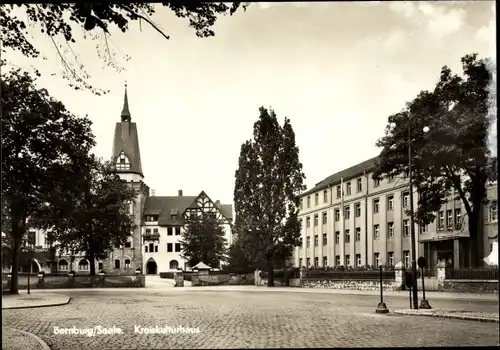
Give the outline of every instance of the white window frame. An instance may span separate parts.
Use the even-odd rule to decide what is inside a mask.
[[[362,264],[361,254],[356,254],[356,263],[357,265],[355,266],[361,266]]]
[[[408,219],[404,220],[403,221],[403,236],[405,236],[405,237],[410,235],[411,228],[410,225],[410,220]]]
[[[444,211],[439,211],[438,214],[438,229],[443,230],[445,226],[445,216]]]
[[[405,193],[403,196],[403,206],[404,208],[408,208],[409,206],[409,194]]]
[[[409,251],[405,251],[403,252],[404,256],[404,260],[405,268],[409,268],[411,264],[410,257],[410,253]]]
[[[390,266],[394,266],[394,254],[393,252],[389,252],[388,255],[388,265]]]
[[[390,211],[394,210],[394,196],[388,196],[387,199],[387,210]]]
[[[388,225],[388,236],[389,238],[393,238],[394,236],[394,222],[389,222]]]
[[[447,210],[447,226],[448,228],[452,228],[453,226],[453,210]]]
[[[489,221],[492,222],[498,222],[498,202],[495,200],[490,203],[489,210]]]
[[[457,229],[460,228],[462,224],[461,219],[461,208],[456,208],[455,211],[455,226]]]
[[[374,227],[374,239],[380,239],[380,226],[379,224],[375,224]]]
[[[344,209],[344,215],[345,219],[350,219],[350,206],[345,206]]]

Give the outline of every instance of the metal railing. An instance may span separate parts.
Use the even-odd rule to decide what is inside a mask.
[[[472,280],[499,280],[499,267],[492,267],[490,268],[461,268],[457,269],[451,268],[446,268],[445,275],[446,279]]]
[[[424,269],[424,277],[437,277],[437,269],[435,268],[428,268]],[[418,268],[417,269],[417,278],[421,278],[422,277],[421,272],[422,274],[422,270]]]

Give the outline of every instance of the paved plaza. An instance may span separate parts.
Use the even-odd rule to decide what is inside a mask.
[[[359,295],[280,291],[253,290],[198,290],[194,287],[176,288],[166,286],[146,289],[65,291],[59,292],[72,298],[68,305],[38,308],[3,310],[3,326],[28,331],[40,337],[53,349],[148,349],[171,348],[267,348],[290,347],[357,347],[498,345],[498,324],[482,322],[389,314],[380,316],[374,312],[379,299],[376,295]],[[498,312],[498,300],[465,300],[437,299],[430,302],[434,308],[463,309],[480,312]],[[94,336],[54,334],[54,327],[83,329],[95,326],[106,328],[120,328],[124,333]],[[199,328],[199,333],[179,334],[136,334],[134,327],[169,327]],[[409,299],[399,296],[388,296],[385,301],[390,310],[408,308]]]

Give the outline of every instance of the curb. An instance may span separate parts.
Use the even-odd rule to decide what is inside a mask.
[[[40,345],[43,350],[51,350],[51,349],[46,342],[45,342],[39,337],[34,334],[24,331],[17,329],[12,328],[13,330],[21,333],[27,336],[32,338],[34,340]]]
[[[39,305],[25,306],[21,306],[3,307],[2,305],[2,310],[22,309],[31,308],[38,308],[47,307],[60,306],[65,305],[69,303],[71,299],[71,297],[68,297],[68,300],[65,302],[55,303]]]
[[[419,316],[434,317],[452,319],[475,321],[490,323],[500,323],[499,319],[483,318],[485,317],[469,316],[448,315],[436,314],[413,314],[402,312],[395,310],[397,311],[391,312],[394,314],[409,316]]]

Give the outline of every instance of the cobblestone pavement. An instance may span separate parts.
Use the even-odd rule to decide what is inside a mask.
[[[479,312],[459,310],[428,309],[421,309],[417,310],[409,309],[405,309],[401,310],[395,310],[392,312],[399,314],[410,315],[439,317],[461,319],[474,320],[486,322],[499,322],[499,313],[497,312],[494,313],[490,312]]]
[[[2,327],[2,349],[15,350],[44,350],[44,348],[31,336],[23,333],[17,330],[11,329],[6,327]]]
[[[379,299],[375,296],[347,295],[334,295],[317,293],[243,292],[236,291],[220,292],[215,291],[168,293],[153,290],[148,293],[120,292],[66,292],[72,299],[68,305],[52,307],[2,311],[4,326],[25,330],[41,337],[53,350],[80,349],[148,349],[171,348],[258,348],[297,347],[357,347],[498,345],[498,324],[472,321],[397,315],[393,314],[381,315],[374,313]],[[464,309],[482,312],[495,312],[498,308],[498,302],[439,300],[430,304],[438,308]],[[116,327],[123,329],[123,334],[87,336],[83,335],[54,335],[54,326],[62,328]],[[134,325],[145,327],[165,326],[199,328],[199,334],[134,334]],[[406,298],[394,298],[385,299],[389,310],[407,308],[409,303]]]

